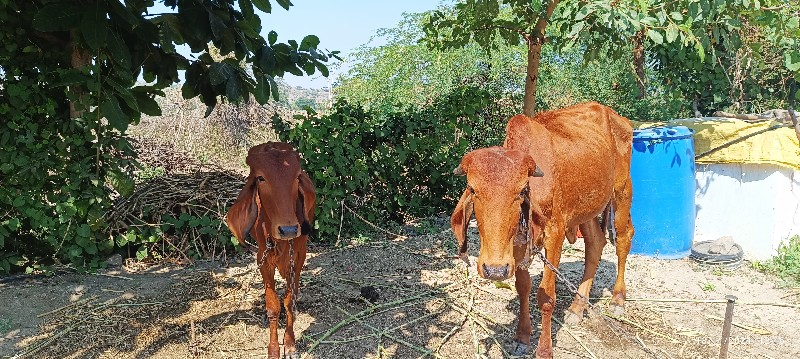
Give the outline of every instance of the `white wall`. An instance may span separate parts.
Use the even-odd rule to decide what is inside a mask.
[[[763,260],[775,255],[779,244],[795,234],[800,234],[800,171],[764,164],[696,164],[696,214],[695,241],[713,240],[723,236],[732,236],[735,242],[742,246],[746,260]]]

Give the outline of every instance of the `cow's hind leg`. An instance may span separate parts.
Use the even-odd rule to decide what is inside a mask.
[[[287,315],[286,327],[284,337],[284,354],[286,359],[299,359],[300,355],[296,350],[294,330],[293,327],[297,312],[296,307],[299,291],[300,274],[303,267],[306,255],[306,237],[300,237],[293,240],[293,251],[294,258],[293,263],[293,274],[285,270],[281,273],[287,281],[286,295],[283,302]],[[285,269],[289,269],[290,264],[288,260],[285,263]]]
[[[580,229],[584,236],[585,248],[585,266],[583,278],[573,301],[565,314],[565,323],[572,325],[578,324],[582,319],[585,311],[589,305],[588,301],[593,282],[606,241],[605,237],[597,219],[593,219],[588,222],[580,225]]]
[[[629,177],[623,187],[616,194],[614,224],[617,233],[616,252],[618,259],[617,275],[609,310],[612,315],[621,316],[624,312],[624,307],[626,295],[626,290],[624,277],[627,257],[631,247],[631,241],[634,234],[634,228],[632,224],[630,213],[632,194],[632,185]]]
[[[280,358],[280,348],[278,340],[278,325],[281,308],[280,302],[275,289],[275,283],[274,279],[275,271],[275,263],[268,258],[263,258],[266,254],[263,249],[258,252],[257,261],[260,265],[260,270],[265,288],[265,307],[270,329],[270,334],[268,348],[268,359],[275,359]]]

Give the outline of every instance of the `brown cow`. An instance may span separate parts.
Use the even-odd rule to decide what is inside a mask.
[[[470,216],[474,210],[481,241],[477,267],[480,277],[501,281],[514,275],[521,308],[515,338],[517,344],[514,354],[521,355],[528,350],[532,328],[529,313],[529,298],[531,283],[528,267],[535,248],[544,248],[546,257],[554,266],[558,267],[565,235],[574,243],[576,227],[580,228],[586,244],[585,271],[579,289],[581,296],[588,297],[606,239],[598,217],[602,213],[614,221],[609,230],[613,242],[616,230],[617,276],[611,303],[613,313],[622,314],[625,298],[624,270],[633,234],[630,212],[632,190],[629,170],[632,145],[632,127],[628,120],[607,107],[596,103],[586,103],[559,110],[544,112],[532,118],[519,114],[508,121],[505,146],[478,150],[468,153],[454,173],[467,176],[467,186],[451,218],[451,224],[459,245],[459,255],[468,262],[466,232]],[[542,328],[536,353],[537,358],[552,358],[551,320],[555,305],[555,274],[546,265],[536,297],[542,316]],[[577,294],[564,318],[571,323],[580,322],[588,304]]]
[[[251,232],[258,245],[257,262],[265,288],[265,305],[270,327],[269,358],[280,358],[280,349],[277,337],[277,330],[281,306],[275,288],[274,274],[276,268],[287,283],[286,294],[283,302],[287,315],[284,343],[284,355],[288,358],[299,358],[296,348],[293,329],[300,274],[306,258],[307,240],[314,218],[316,203],[316,194],[314,186],[309,177],[300,167],[300,158],[290,144],[271,142],[251,147],[246,160],[250,173],[243,188],[228,213],[226,221],[233,234],[244,247],[249,248],[244,239]]]

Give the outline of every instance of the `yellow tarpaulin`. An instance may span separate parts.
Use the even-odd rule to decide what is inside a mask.
[[[783,127],[758,134],[743,141],[731,145],[697,159],[696,163],[742,163],[771,164],[800,170],[800,144],[793,128],[789,127]],[[695,151],[698,155],[724,144],[749,134],[782,124],[777,121],[770,121],[750,122],[737,119],[716,117],[679,119],[658,123],[649,123],[632,121],[634,128],[637,129],[668,125],[682,125],[694,130]]]

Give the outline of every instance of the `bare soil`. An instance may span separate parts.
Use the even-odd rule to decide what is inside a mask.
[[[252,256],[244,255],[227,262],[197,262],[190,267],[156,266],[144,268],[134,263],[93,274],[61,274],[51,277],[6,278],[0,281],[0,357],[63,358],[264,358],[269,335],[264,313],[263,286]],[[508,358],[519,306],[512,279],[499,283],[483,280],[453,257],[455,243],[445,219],[437,219],[416,230],[427,233],[401,239],[376,236],[370,244],[353,244],[344,248],[313,247],[303,270],[296,331],[304,358],[413,358],[429,356],[448,358]],[[729,358],[788,358],[800,355],[798,292],[779,288],[773,280],[745,266],[729,272],[699,266],[689,260],[660,260],[637,256],[629,257],[626,275],[629,300],[624,318],[618,321],[602,315],[617,271],[614,247],[608,245],[591,296],[598,311],[576,326],[562,326],[563,314],[573,295],[562,282],[557,284],[559,299],[554,334],[556,358],[709,358],[718,356],[722,327],[725,304],[698,302],[702,300],[722,300],[730,294],[738,297],[731,336]],[[560,269],[576,284],[583,272],[581,240],[573,247],[566,248]],[[534,284],[540,282],[542,264],[536,260],[532,269]],[[471,255],[477,255],[477,235],[471,230]],[[795,307],[753,304],[765,302],[791,304]],[[539,312],[532,311],[534,324],[540,322]],[[534,344],[540,332],[534,329]]]

